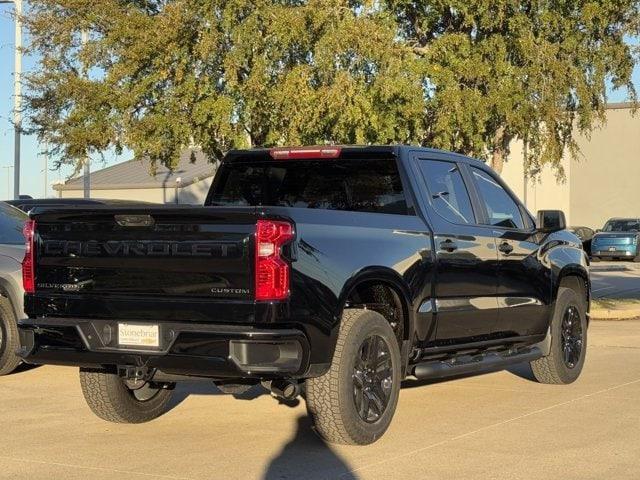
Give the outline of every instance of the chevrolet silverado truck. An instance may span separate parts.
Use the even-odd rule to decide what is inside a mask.
[[[529,362],[536,379],[542,383],[569,384],[577,379],[585,361],[590,289],[588,260],[578,238],[566,230],[562,211],[539,211],[536,220],[495,173],[480,161],[438,150],[408,146],[325,146],[321,147],[239,150],[228,153],[216,174],[204,206],[140,207],[81,206],[32,209],[25,230],[27,249],[23,265],[26,319],[20,320],[21,356],[28,363],[79,366],[81,387],[90,409],[106,421],[134,423],[149,421],[166,412],[176,382],[197,378],[210,380],[228,393],[261,383],[277,396],[287,399],[303,396],[317,432],[330,443],[371,444],[384,434],[396,410],[401,383],[406,377],[437,379],[503,369],[515,363]]]

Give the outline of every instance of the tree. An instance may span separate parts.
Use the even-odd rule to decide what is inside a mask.
[[[219,159],[229,148],[287,144],[416,142],[486,159],[500,172],[513,139],[527,142],[527,171],[550,163],[562,178],[560,159],[566,150],[577,156],[576,132],[587,134],[604,119],[608,85],[627,88],[634,102],[637,95],[630,80],[635,58],[626,38],[640,34],[640,0],[458,0],[454,1],[368,0],[33,0],[25,19],[31,38],[30,50],[40,59],[40,68],[29,76],[28,105],[32,130],[58,148],[61,162],[75,164],[88,153],[128,147],[137,156],[172,166],[184,145],[199,144],[212,159]],[[83,45],[79,38],[82,30],[89,32],[89,41]]]
[[[421,136],[423,103],[421,80],[414,55],[397,41],[394,21],[386,13],[363,5],[351,8],[346,2],[331,0],[292,1],[210,0],[31,0],[32,8],[25,20],[32,38],[31,51],[39,55],[41,68],[29,76],[29,101],[33,130],[59,147],[62,162],[76,164],[87,152],[100,152],[112,146],[132,149],[136,157],[146,156],[169,166],[174,165],[182,148],[191,143],[199,145],[214,159],[219,159],[229,148],[294,143],[370,143],[407,142]],[[84,46],[80,42],[80,31],[90,31],[89,40]]]
[[[565,149],[577,157],[576,132],[587,135],[605,119],[608,83],[615,88],[625,87],[634,103],[637,96],[631,78],[634,62],[632,48],[625,39],[629,36],[637,36],[640,28],[640,3],[636,0],[469,0],[445,1],[387,0],[386,7],[398,20],[402,38],[424,61],[428,86],[423,143],[486,159],[500,173],[513,139],[520,139],[528,145],[525,171],[534,171],[549,163],[560,178],[564,174],[560,162]]]

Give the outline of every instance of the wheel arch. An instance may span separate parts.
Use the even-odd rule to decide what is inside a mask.
[[[585,294],[590,295],[590,278],[589,273],[584,266],[576,264],[569,264],[562,267],[558,274],[555,289],[555,294],[563,282],[567,283],[572,281],[570,277],[576,278],[582,280],[581,288],[586,288]]]
[[[405,333],[410,334],[413,324],[412,322],[411,309],[412,302],[410,292],[408,287],[400,275],[392,269],[385,267],[371,267],[362,270],[350,277],[345,284],[338,298],[338,310],[335,315],[339,318],[342,314],[344,309],[347,308],[349,299],[357,289],[363,285],[373,285],[378,284],[383,285],[391,289],[397,294],[402,306],[405,323]]]
[[[16,319],[20,319],[21,314],[21,310],[19,307],[20,303],[19,302],[18,294],[9,282],[7,282],[5,278],[0,278],[0,298],[5,298],[8,302],[15,315]]]
[[[577,290],[585,297],[586,303],[586,310],[588,314],[590,309],[591,291],[590,277],[588,271],[584,266],[577,264],[570,264],[564,266],[560,271],[554,286],[554,299],[557,298],[559,287],[564,286]]]
[[[380,313],[391,323],[398,314],[402,316],[402,339],[398,338],[403,361],[403,369],[406,368],[413,338],[415,321],[412,312],[412,303],[410,291],[406,283],[398,273],[388,267],[371,267],[362,270],[355,274],[345,283],[338,300],[338,310],[336,314],[336,318],[342,318],[343,311],[351,306],[357,307],[363,305],[367,308],[366,295],[364,302],[358,303],[358,296],[362,296],[362,291],[371,292],[378,286],[389,290],[393,294],[397,304],[391,307],[398,313],[389,315],[382,311],[372,308]]]

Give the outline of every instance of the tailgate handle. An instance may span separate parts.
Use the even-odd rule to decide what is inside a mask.
[[[155,221],[151,215],[115,215],[114,217],[117,224],[124,227],[149,227],[154,225]]]

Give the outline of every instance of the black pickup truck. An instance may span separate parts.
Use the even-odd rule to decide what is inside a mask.
[[[541,211],[535,220],[499,177],[480,161],[437,150],[407,146],[325,147],[232,150],[221,164],[203,207],[79,206],[33,209],[25,231],[28,247],[24,265],[26,319],[20,320],[21,356],[29,363],[79,366],[83,393],[92,411],[106,420],[131,423],[149,421],[165,412],[175,383],[197,377],[213,380],[223,391],[236,392],[260,382],[278,396],[290,399],[303,394],[317,432],[333,443],[371,444],[386,431],[396,408],[403,378],[434,379],[501,369],[518,362],[530,362],[535,378],[544,383],[569,384],[578,378],[585,360],[590,290],[588,261],[578,238],[566,230],[562,211]]]

